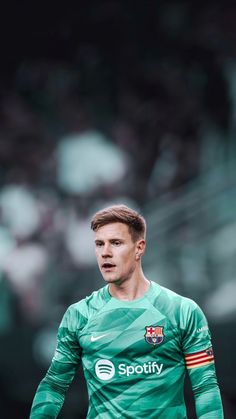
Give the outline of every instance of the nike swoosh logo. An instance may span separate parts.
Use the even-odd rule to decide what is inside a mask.
[[[110,333],[107,333],[105,334],[94,337],[95,336],[91,336],[91,342],[94,342],[101,339],[109,334]]]

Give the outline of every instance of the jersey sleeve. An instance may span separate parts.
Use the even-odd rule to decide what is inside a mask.
[[[191,300],[187,300],[188,302],[183,311],[182,323],[181,328],[183,332],[182,345],[182,350],[184,355],[185,363],[190,379],[195,400],[196,411],[198,419],[224,419],[223,411],[220,393],[217,380],[215,367],[214,356],[211,339],[211,336],[205,315],[197,304]]]
[[[31,410],[30,419],[53,419],[57,417],[63,404],[66,392],[78,368],[81,356],[81,349],[78,342],[77,334],[83,319],[79,313],[72,305],[66,312],[59,327],[58,332],[57,346],[50,366],[44,378],[39,385],[34,398]]]

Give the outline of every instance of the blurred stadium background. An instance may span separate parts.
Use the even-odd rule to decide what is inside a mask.
[[[218,376],[227,419],[236,419],[236,362],[235,357],[236,333],[236,27],[236,3],[232,1],[158,1],[92,0],[88,2],[78,1],[75,6],[69,3],[43,5],[38,2],[8,2],[1,12],[0,127],[0,417],[15,419],[28,417],[33,395],[48,366],[54,350],[57,328],[66,307],[103,285],[95,263],[92,235],[89,229],[90,216],[98,209],[113,202],[123,202],[141,211],[148,221],[148,246],[143,266],[149,278],[196,300],[206,313],[212,330]],[[68,393],[60,418],[65,419],[85,418],[88,396],[80,370]],[[189,418],[194,419],[192,393],[186,384]]]

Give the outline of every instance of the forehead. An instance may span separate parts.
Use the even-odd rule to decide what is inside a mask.
[[[95,232],[95,236],[96,240],[100,240],[116,238],[124,239],[130,237],[131,239],[131,237],[128,226],[126,224],[118,222],[114,222],[116,223],[110,223],[105,225],[101,227]]]

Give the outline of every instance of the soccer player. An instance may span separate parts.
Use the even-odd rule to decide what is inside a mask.
[[[193,301],[178,294],[147,279],[142,270],[141,259],[145,250],[145,240],[146,224],[144,218],[135,211],[123,205],[115,205],[97,212],[92,219],[91,227],[95,233],[96,256],[99,268],[106,283],[104,287],[68,308],[59,327],[57,348],[45,378],[40,383],[33,402],[30,419],[52,419],[58,416],[64,400],[66,392],[78,368],[81,361],[88,389],[89,403],[87,418],[92,419],[142,418],[169,419],[187,419],[184,397],[184,377],[188,370],[195,399],[196,415],[198,419],[223,419],[223,413],[220,392],[218,387],[214,363],[214,358],[207,321],[199,306]]]

